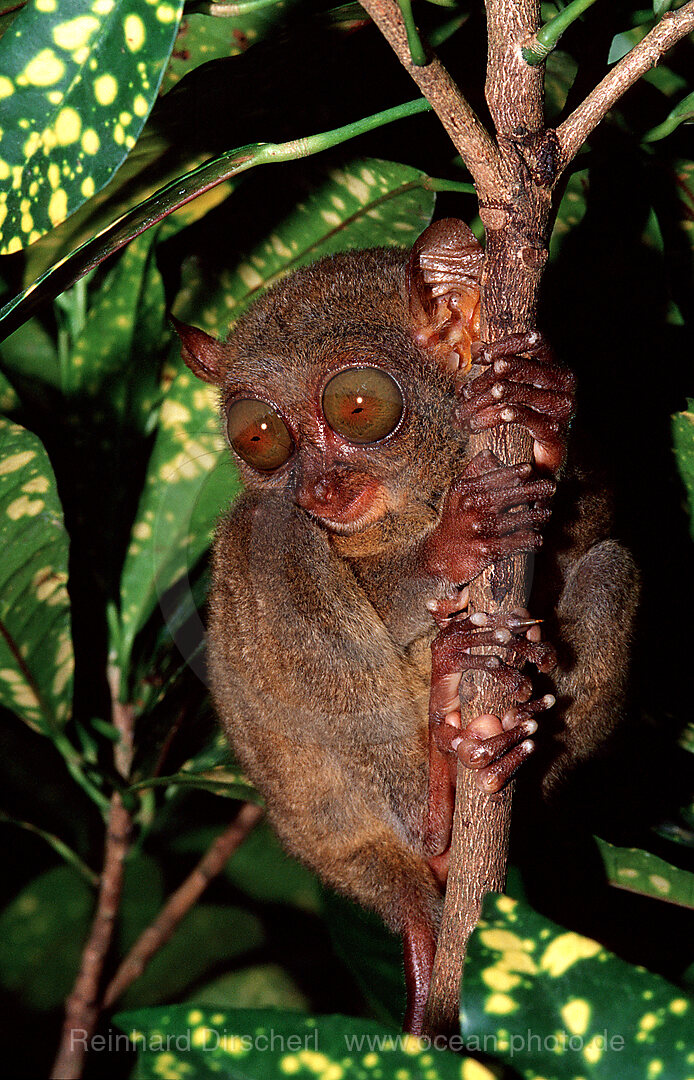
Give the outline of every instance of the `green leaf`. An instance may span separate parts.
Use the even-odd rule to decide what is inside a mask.
[[[157,952],[143,973],[124,995],[124,1002],[130,1007],[158,1002],[191,993],[195,985],[205,977],[209,978],[213,973],[262,945],[263,933],[259,920],[244,910],[227,905],[199,903],[189,911],[171,939]]]
[[[66,394],[77,393],[93,398],[97,408],[99,398],[103,398],[125,427],[145,434],[151,431],[153,414],[161,396],[159,373],[164,345],[171,335],[165,320],[166,307],[163,282],[156,263],[155,248],[160,226],[135,239],[122,253],[106,275],[88,310],[84,327],[71,347],[63,389]]]
[[[324,907],[326,920],[335,951],[352,974],[375,1016],[384,1022],[400,1027],[406,1006],[402,941],[398,936],[389,931],[378,916],[330,890],[325,890]]]
[[[49,734],[64,724],[70,713],[74,662],[70,629],[70,608],[66,585],[68,578],[68,539],[50,462],[39,439],[28,431],[0,417],[0,540],[2,547],[0,560],[0,702],[19,715],[35,730]]]
[[[16,411],[20,405],[20,400],[13,386],[2,372],[0,372],[0,413],[5,414],[10,414]]]
[[[321,909],[321,888],[315,875],[288,855],[281,847],[267,821],[261,821],[249,834],[222,870],[223,878],[231,882],[247,896],[265,903],[288,904],[301,910],[315,913]],[[218,830],[207,828],[186,830],[172,842],[173,851],[181,854],[201,856],[209,847],[217,835]]]
[[[230,319],[236,319],[260,293],[290,271],[326,255],[345,250],[384,245],[411,245],[432,218],[435,194],[426,188],[427,174],[408,166],[376,159],[357,159],[341,167],[321,171],[309,194],[279,223],[272,233],[244,258],[220,274],[216,291],[210,295],[208,284],[200,282],[195,264],[184,267],[183,286],[175,310],[179,318],[192,320],[199,311],[198,320],[211,332],[226,333]]]
[[[627,31],[615,35],[611,43],[607,59],[607,64],[614,64],[627,54],[644,38],[651,28],[651,24],[637,26]]]
[[[679,744],[686,750],[691,753],[694,753],[694,721],[690,719],[682,731],[679,738]],[[694,470],[691,479],[693,485],[694,483]]]
[[[0,914],[0,980],[4,988],[12,992],[26,1007],[38,1010],[50,1010],[60,1005],[74,982],[93,904],[93,892],[78,872],[66,866],[59,866],[41,875],[24,888]]]
[[[688,907],[694,909],[694,873],[672,865],[650,852],[634,848],[618,847],[596,836],[596,838],[610,884],[625,890]]]
[[[118,918],[115,930],[115,941],[120,957],[124,956],[148,926],[153,922],[166,901],[162,871],[153,857],[134,848],[127,856],[124,866],[123,886]]]
[[[220,1008],[236,1009],[241,1008],[265,1009],[269,1008],[305,1012],[309,1006],[308,1000],[291,977],[279,965],[264,964],[248,967],[241,971],[233,972],[216,979],[195,991],[190,1001],[200,1006],[209,1006],[213,1009]]]
[[[21,250],[63,220],[102,187],[133,147],[154,102],[178,26],[184,0],[92,0],[86,11],[83,0],[29,0],[0,42],[0,95],[4,100],[0,179],[13,181],[1,194],[0,254]]]
[[[568,237],[572,230],[580,224],[586,212],[589,180],[589,172],[585,169],[580,169],[571,174],[562,197],[550,242],[550,261],[554,261],[560,253],[564,240]]]
[[[284,23],[292,8],[302,6],[302,0],[285,0],[281,5],[274,0],[270,4],[266,1],[262,3],[234,5],[239,11],[230,15],[210,18],[209,14],[194,13],[185,16],[181,23],[173,52],[162,83],[162,91],[166,92],[176,85],[187,73],[212,60],[241,54],[251,45],[263,39],[280,24]]]
[[[654,1077],[682,1078],[692,1074],[689,1054],[694,1041],[694,1002],[660,977],[618,959],[598,943],[560,927],[510,897],[489,895],[484,902],[483,917],[471,938],[465,967],[461,1022],[468,1050],[472,1039],[526,1077],[547,1080],[624,1080],[650,1080]]]
[[[176,787],[201,790],[217,795],[237,800],[251,801],[262,806],[262,799],[254,787],[241,773],[229,773],[222,767],[206,771],[194,774],[183,772],[161,777],[150,778],[132,785],[132,790],[148,789],[154,787]]]
[[[144,492],[141,496],[121,579],[121,639],[117,646],[121,666],[126,670],[134,638],[152,613],[160,597],[188,573],[209,545],[217,515],[232,501],[239,489],[239,481],[219,431],[216,391],[198,381],[180,360],[165,369],[163,380],[168,389],[160,410],[157,434],[149,463]]]
[[[694,539],[694,399],[688,399],[688,406],[686,411],[674,415],[672,419],[672,435],[677,465],[687,493],[690,519],[690,533]]]
[[[643,142],[653,142],[665,137],[673,132],[681,123],[690,123],[694,117],[694,91],[684,97],[671,111],[662,123],[648,132],[643,137]]]
[[[11,375],[18,375],[34,384],[44,384],[51,388],[60,389],[62,376],[55,339],[44,327],[36,317],[28,321],[3,341],[0,348],[3,369]]]
[[[139,1046],[138,1077],[142,1080],[161,1080],[162,1076],[193,1076],[198,1080],[220,1076],[228,1080],[246,1080],[294,1077],[298,1080],[495,1080],[492,1072],[479,1063],[433,1047],[430,1040],[403,1035],[371,1021],[339,1016],[308,1017],[274,1010],[212,1009],[188,1004],[119,1014],[113,1022]]]
[[[64,291],[81,276],[157,222],[210,189],[258,165],[284,162],[317,153],[382,125],[431,109],[430,103],[421,98],[329,131],[280,144],[260,143],[234,149],[178,178],[101,230],[43,273],[37,280],[0,308],[0,333],[10,334],[22,324],[38,304],[49,295],[54,296]]]

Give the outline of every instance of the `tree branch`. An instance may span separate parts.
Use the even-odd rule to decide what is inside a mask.
[[[556,135],[559,145],[562,168],[566,166],[578,152],[587,138],[623,94],[646,72],[657,64],[668,50],[694,29],[694,0],[690,0],[676,12],[668,12],[647,36],[619,61],[586,98],[556,130]]]
[[[94,919],[82,955],[80,968],[72,990],[66,1001],[65,1015],[60,1044],[51,1074],[55,1080],[79,1080],[83,1071],[89,1039],[94,1032],[100,1015],[99,991],[104,965],[111,943],[122,892],[125,859],[129,849],[132,824],[130,812],[124,807],[120,792],[114,792],[111,798],[104,852],[104,863]],[[121,737],[114,749],[114,762],[121,777],[127,780],[132,762],[134,726],[134,707],[119,701],[118,673],[114,670],[109,673],[112,720]]]
[[[119,967],[106,990],[103,1003],[106,1008],[111,1007],[117,1000],[142,973],[153,956],[171,937],[181,921],[216,875],[220,873],[230,856],[234,853],[263,815],[262,809],[250,803],[244,805],[234,821],[215,841],[185,881],[171,896],[151,925],[143,932]]]
[[[87,1051],[87,1043],[96,1028],[99,1016],[98,991],[104,964],[111,943],[115,921],[119,909],[123,880],[123,865],[129,846],[131,827],[130,813],[124,807],[119,793],[113,793],[109,815],[102,876],[96,910],[89,935],[82,954],[80,969],[72,990],[66,1001],[61,1043],[50,1075],[57,1080],[77,1080],[81,1075]]]
[[[427,64],[419,67],[412,62],[405,24],[397,0],[363,0],[362,4],[395,52],[398,58],[432,106],[472,176],[480,196],[500,187],[502,183],[499,154],[488,132],[447,72],[435,56],[431,56]]]
[[[488,235],[482,279],[482,336],[490,342],[510,332],[523,332],[533,327],[551,210],[552,156],[544,153],[543,72],[524,63],[520,44],[536,31],[539,21],[539,0],[487,0],[489,44],[486,95],[497,129],[506,182],[480,211]],[[480,791],[470,770],[459,764],[449,872],[443,916],[424,1025],[427,1033],[457,1031],[462,970],[468,939],[476,925],[485,894],[504,890],[512,803],[512,784],[493,796]],[[469,611],[493,612],[527,606],[528,556],[518,556],[498,562],[469,584]],[[463,726],[480,714],[504,715],[513,702],[492,677],[481,673],[461,679],[461,715]],[[514,425],[471,435],[470,458],[484,449],[492,450],[503,463],[532,461],[532,441],[526,430]]]

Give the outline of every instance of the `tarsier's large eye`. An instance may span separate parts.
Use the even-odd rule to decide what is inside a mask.
[[[230,442],[234,450],[246,463],[261,471],[271,471],[277,469],[287,461],[293,452],[294,445],[286,425],[272,406],[265,402],[255,399],[237,399],[230,406],[227,418],[227,429]]]
[[[393,378],[382,370],[371,367],[355,367],[342,370],[331,378],[325,387],[322,404],[325,417],[332,430],[354,443],[363,444],[382,439],[393,431],[399,423],[404,407],[401,390]]]

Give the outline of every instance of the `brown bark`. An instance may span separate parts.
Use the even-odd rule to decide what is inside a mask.
[[[104,860],[95,914],[82,954],[79,972],[65,1006],[65,1017],[59,1046],[51,1075],[56,1080],[79,1080],[83,1072],[89,1040],[96,1028],[101,1011],[100,990],[104,966],[111,944],[122,893],[125,859],[129,849],[132,826],[131,815],[124,805],[119,791],[111,796],[104,851]],[[117,771],[124,781],[128,778],[132,764],[134,729],[134,706],[119,701],[119,672],[115,669],[109,669],[112,721],[121,738],[114,748],[114,763]]]
[[[120,795],[115,792],[111,801],[102,875],[96,910],[88,938],[83,951],[79,972],[72,990],[66,1002],[61,1041],[51,1074],[55,1080],[77,1080],[81,1077],[87,1052],[88,1041],[93,1034],[100,1014],[99,989],[104,965],[111,943],[116,918],[119,910],[123,879],[123,865],[129,846],[131,827],[130,815],[123,805]]]
[[[527,331],[534,325],[540,279],[545,260],[551,208],[551,190],[556,174],[551,137],[544,132],[542,109],[542,70],[528,66],[521,57],[519,44],[539,23],[539,3],[529,0],[512,6],[502,0],[487,0],[489,38],[487,100],[496,126],[505,186],[492,198],[480,198],[482,220],[486,228],[486,246],[482,285],[482,339],[492,342],[507,333]],[[450,867],[443,918],[426,1017],[426,1030],[431,1033],[457,1029],[462,970],[467,942],[476,924],[485,894],[504,890],[511,817],[512,785],[492,796],[477,789],[472,772],[459,764]],[[491,612],[524,607],[528,599],[528,557],[519,556],[498,563],[471,583],[469,610]],[[484,712],[502,716],[512,704],[491,676],[481,674],[460,682],[463,724]],[[525,430],[515,425],[471,436],[471,457],[483,449],[490,449],[506,464],[532,460],[532,440]]]
[[[363,0],[362,5],[382,32],[403,65],[430,103],[470,172],[478,190],[496,191],[501,184],[500,161],[498,151],[488,132],[439,60],[433,55],[425,66],[417,66],[412,63],[405,26],[397,0]]]
[[[540,0],[487,0],[488,46],[486,97],[495,126],[496,144],[435,56],[423,68],[412,64],[403,20],[396,0],[361,0],[363,4],[438,115],[475,182],[487,238],[482,285],[482,337],[491,343],[505,334],[529,330],[534,326],[541,275],[545,264],[552,218],[551,193],[562,171],[592,131],[625,90],[694,27],[694,0],[667,16],[606,77],[556,131],[545,128],[543,109],[544,65],[529,66],[522,57],[522,46],[534,37],[540,25]],[[447,1032],[457,1028],[459,989],[466,946],[487,891],[503,891],[510,826],[512,787],[494,796],[479,791],[469,770],[459,767],[450,867],[444,913],[425,1022],[427,1033]],[[529,559],[520,556],[498,563],[470,584],[470,610],[492,612],[522,607],[527,604]],[[491,676],[480,674],[461,681],[461,706],[464,724],[482,713],[503,715],[510,705]],[[488,448],[505,464],[532,460],[532,440],[524,430],[513,425],[472,436],[471,455]]]

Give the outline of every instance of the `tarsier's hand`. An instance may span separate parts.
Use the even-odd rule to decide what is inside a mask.
[[[456,419],[471,431],[482,431],[502,424],[517,423],[523,425],[533,437],[535,462],[543,470],[556,473],[564,461],[567,428],[574,409],[575,378],[572,372],[557,360],[542,334],[534,332],[510,335],[491,344],[476,342],[472,348],[473,363],[489,366],[489,370],[462,385]]]
[[[532,685],[528,677],[511,664],[530,663],[542,672],[550,671],[556,663],[554,651],[547,642],[541,641],[540,624],[523,609],[491,615],[479,612],[469,616],[451,619],[432,644],[432,681],[430,701],[430,720],[433,737],[440,752],[456,755],[465,766],[477,771],[477,783],[484,791],[495,792],[505,785],[521,763],[533,750],[531,737],[538,728],[533,716],[553,706],[554,698],[550,694],[531,701]],[[461,728],[458,693],[462,671],[483,670],[492,674],[510,691],[514,705],[502,718],[485,714],[474,719],[465,729]],[[471,650],[482,645],[495,647],[502,655],[474,655]]]
[[[430,572],[457,584],[469,582],[487,567],[500,558],[520,552],[533,552],[543,544],[540,529],[550,516],[549,500],[555,489],[554,481],[536,477],[530,464],[503,466],[491,451],[483,451],[470,462],[461,475],[451,486],[446,496],[439,524],[426,540],[424,552],[425,565]]]

